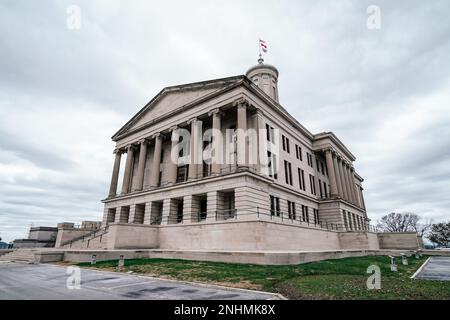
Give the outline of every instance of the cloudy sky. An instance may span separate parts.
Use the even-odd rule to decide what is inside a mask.
[[[59,1],[1,0],[0,5],[0,237],[8,241],[26,236],[30,224],[51,226],[61,221],[100,220],[102,213],[101,201],[107,194],[113,160],[111,136],[164,86],[244,74],[247,68],[256,63],[259,37],[266,40],[270,48],[265,60],[280,70],[279,87],[281,104],[312,132],[334,131],[357,157],[356,170],[365,178],[364,187],[369,216],[374,220],[391,211],[412,211],[438,222],[450,218],[450,6],[449,0],[418,1],[361,1],[158,1]],[[381,29],[367,29],[368,5],[377,5],[381,11]],[[80,29],[67,12],[69,5],[77,5],[81,14]]]

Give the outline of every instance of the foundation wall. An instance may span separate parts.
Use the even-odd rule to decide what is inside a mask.
[[[416,249],[421,247],[420,243],[418,239],[417,233],[413,232],[406,232],[402,233],[378,233],[378,236],[380,249]]]

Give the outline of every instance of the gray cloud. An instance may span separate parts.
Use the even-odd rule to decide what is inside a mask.
[[[155,4],[147,1],[49,1],[45,3],[17,0],[0,2],[0,158],[0,235],[7,240],[25,236],[29,224],[50,225],[66,220],[99,219],[102,211],[100,200],[105,196],[113,160],[110,136],[164,86],[241,74],[256,61],[258,37],[264,38],[270,45],[266,60],[280,70],[279,86],[281,102],[299,121],[313,132],[334,131],[357,156],[356,169],[365,178],[364,187],[369,215],[375,220],[392,210],[408,210],[436,220],[449,219],[449,197],[446,188],[450,181],[450,60],[450,23],[448,19],[450,4],[447,0],[429,2],[419,1],[272,1],[229,1],[225,2],[181,1]],[[82,28],[74,32],[66,28],[66,7],[72,4],[81,6]],[[375,31],[366,29],[366,9],[371,3],[381,7],[382,29]]]

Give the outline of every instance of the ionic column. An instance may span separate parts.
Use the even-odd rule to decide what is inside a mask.
[[[346,177],[344,173],[344,164],[342,158],[338,160],[339,174],[341,178],[343,189],[343,198],[348,201],[349,200],[348,195],[348,189],[346,179]]]
[[[153,157],[151,166],[150,177],[150,187],[157,187],[159,183],[160,171],[160,167],[162,148],[162,138],[161,134],[158,133],[153,136],[154,140],[155,138],[155,143]]]
[[[354,203],[351,180],[350,181],[349,165],[347,164],[345,164],[344,169],[344,173],[346,177],[346,181],[348,188],[348,192],[349,202]]]
[[[337,156],[336,154],[333,154],[333,161],[335,174],[337,182],[338,192],[340,197],[343,198],[344,196],[343,189],[343,185],[342,178],[339,171]]]
[[[247,147],[246,143],[247,125],[247,102],[243,99],[237,102],[237,165],[247,166]]]
[[[198,118],[194,118],[190,120],[189,119],[188,124],[191,124],[190,147],[190,160],[188,176],[190,180],[198,178],[199,169],[202,162],[202,156],[201,151],[202,153],[201,140],[200,142],[201,136],[201,130],[202,122],[197,119]]]
[[[115,158],[113,170],[110,187],[109,193],[109,197],[113,197],[116,196],[117,192],[118,179],[119,175],[121,158],[122,153],[121,150],[117,149],[113,152],[115,153]]]
[[[147,142],[145,139],[140,141],[140,149],[138,167],[136,180],[133,187],[133,191],[139,191],[143,189],[144,176],[145,170],[145,166],[147,154]]]
[[[328,171],[329,175],[330,185],[330,189],[331,197],[336,197],[339,195],[338,191],[336,178],[333,160],[332,157],[332,151],[329,149],[325,151],[326,161]]]
[[[223,161],[223,157],[222,153],[223,149],[223,142],[221,128],[221,112],[218,108],[208,113],[209,116],[212,116],[212,138],[213,136],[212,144],[212,148],[214,151],[214,156],[211,155],[211,159],[212,163],[211,168],[211,175],[218,175],[221,173],[221,169]]]
[[[179,136],[178,127],[176,126],[172,128],[171,129],[171,143],[172,141],[171,148],[171,158],[167,166],[168,172],[168,182],[171,183],[176,183],[177,173],[178,164],[179,150],[178,146],[179,142]]]
[[[351,185],[351,189],[354,201],[354,204],[359,206],[358,196],[356,190],[355,176],[354,172],[354,168],[350,167],[349,170],[350,179]]]
[[[131,179],[132,172],[132,167],[134,156],[134,148],[131,144],[127,149],[127,157],[124,175],[122,187],[122,194],[125,194],[129,192],[130,183]]]
[[[262,110],[257,109],[256,114],[256,144],[257,142],[256,149],[256,168],[257,172],[264,175],[268,175],[267,164],[268,164],[267,151],[268,151],[267,142],[265,131],[265,127],[264,118]]]

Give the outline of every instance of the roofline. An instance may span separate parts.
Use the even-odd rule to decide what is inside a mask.
[[[162,98],[166,93],[175,91],[180,90],[184,90],[207,85],[213,84],[217,85],[224,82],[238,81],[245,76],[239,75],[241,76],[235,76],[204,81],[171,86],[165,87],[136,113],[133,117],[120,128],[111,138],[113,141],[117,141],[121,133],[137,120],[138,120],[143,113],[153,104]]]
[[[239,75],[230,77],[216,79],[166,87],[163,89],[151,100],[117,132],[112,136],[112,140],[116,142],[120,139],[133,133],[136,131],[131,131],[124,135],[120,134],[124,131],[139,118],[153,104],[163,97],[166,93],[178,90],[182,90],[213,84],[219,84],[225,82],[231,82],[229,86],[227,86],[219,90],[214,91],[198,99],[181,106],[179,108],[189,108],[201,103],[209,100],[242,84],[250,91],[265,102],[271,106],[293,124],[295,128],[308,137],[313,144],[315,141],[328,138],[336,144],[353,162],[357,159],[333,132],[323,132],[315,134],[312,133],[302,125],[300,124],[298,120],[291,115],[282,105],[271,98],[251,81],[246,75]],[[164,115],[155,119],[155,122],[151,122],[138,128],[140,130],[166,118]]]
[[[320,132],[322,133],[314,134],[314,140],[319,140],[328,138],[336,144],[350,159],[350,160],[354,161],[357,159],[336,135],[332,132]]]

